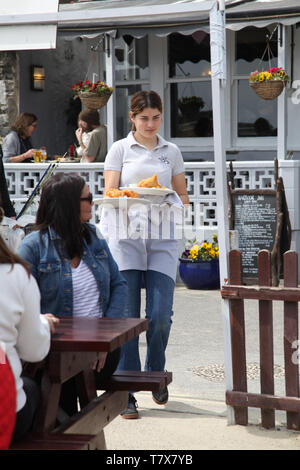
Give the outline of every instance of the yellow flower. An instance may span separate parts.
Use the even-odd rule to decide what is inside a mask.
[[[195,246],[194,244],[190,250],[190,254],[193,259],[196,259],[198,256],[199,249],[199,245],[195,244]]]
[[[196,262],[215,260],[219,256],[218,239],[215,234],[213,237],[213,242],[202,241],[200,242],[195,239],[191,242],[192,244],[190,248],[186,247],[185,251],[182,253],[182,257],[186,259],[186,258]]]
[[[262,81],[264,81],[264,75],[262,74],[259,75],[259,79],[260,83]]]
[[[270,80],[272,77],[271,73],[267,72],[265,72],[265,74],[266,80]]]
[[[198,250],[193,250],[191,249],[190,251],[190,255],[194,260],[197,259],[198,255]]]

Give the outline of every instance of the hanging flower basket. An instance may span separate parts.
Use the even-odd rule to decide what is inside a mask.
[[[250,83],[250,86],[259,97],[265,100],[272,100],[278,97],[282,92],[285,86],[285,83],[281,81],[277,81],[271,80],[267,82],[260,82]]]
[[[100,81],[93,83],[89,81],[81,81],[76,84],[71,86],[71,89],[75,94],[74,98],[79,97],[83,105],[88,108],[96,110],[101,108],[106,105],[113,91],[113,88]]]
[[[250,86],[259,97],[266,100],[272,100],[277,98],[282,92],[286,84],[289,80],[289,78],[285,71],[281,68],[270,68],[265,72],[260,72],[256,71],[251,73],[249,78],[249,82]]]
[[[78,94],[78,96],[80,99],[83,105],[87,108],[95,110],[99,109],[106,105],[112,93],[101,96],[96,93],[84,92],[83,92]]]

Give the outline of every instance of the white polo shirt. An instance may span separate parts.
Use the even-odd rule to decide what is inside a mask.
[[[167,188],[171,188],[171,180],[172,176],[185,172],[183,159],[180,151],[176,144],[168,142],[158,135],[158,145],[154,148],[150,150],[137,142],[134,137],[131,131],[127,137],[114,143],[106,156],[104,170],[112,170],[121,171],[120,187],[124,187],[150,177],[157,173],[159,183]]]
[[[158,135],[158,143],[156,147],[150,150],[136,141],[131,131],[127,137],[114,143],[108,153],[105,160],[104,170],[121,171],[120,187],[127,187],[131,184],[137,183],[141,180],[157,174],[159,183],[167,188],[171,188],[172,177],[185,171],[183,159],[180,150],[175,144],[168,142]],[[121,271],[130,269],[145,270],[153,270],[161,272],[175,280],[177,265],[177,239],[154,239],[147,237],[122,239],[110,236],[111,231],[109,229],[102,235],[107,236],[110,249]],[[154,196],[150,198],[154,204],[163,202],[161,197]],[[109,216],[104,210],[101,215],[102,224],[105,224],[105,218]],[[151,234],[151,220],[149,224],[147,234]],[[176,200],[180,203],[178,196]]]

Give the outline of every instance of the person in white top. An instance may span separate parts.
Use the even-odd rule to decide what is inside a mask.
[[[165,353],[170,331],[177,263],[177,242],[176,238],[151,237],[154,222],[152,218],[146,237],[137,238],[135,232],[132,238],[112,236],[108,233],[108,241],[110,249],[129,288],[129,293],[127,305],[127,315],[131,317],[140,317],[140,300],[142,281],[144,279],[146,290],[146,317],[149,321],[149,328],[147,332],[147,351],[145,369],[151,371],[163,371],[165,366]],[[105,190],[122,187],[127,187],[144,179],[150,178],[156,173],[158,182],[167,188],[173,188],[178,195],[177,199],[182,206],[189,203],[184,172],[184,164],[180,150],[175,144],[168,142],[157,134],[162,121],[162,103],[158,94],[153,91],[139,91],[131,99],[130,117],[132,124],[132,131],[126,138],[114,143],[108,153],[105,160]],[[122,370],[141,370],[138,346],[138,340],[134,339],[122,347],[121,359],[118,368]],[[122,418],[138,418],[135,398],[130,392],[127,409],[122,413]],[[161,393],[152,393],[154,401],[158,404],[165,404],[168,399],[168,391],[166,387]]]
[[[39,398],[39,387],[33,379],[22,375],[22,367],[21,360],[28,362],[38,362],[45,358],[49,351],[50,345],[50,332],[54,332],[55,324],[60,321],[50,314],[40,315],[40,293],[36,281],[23,260],[9,250],[1,236],[0,237],[0,283],[1,287],[0,304],[0,343],[7,357],[14,375],[17,392],[17,399],[16,408],[17,414],[13,440],[17,440],[26,434],[30,429]]]

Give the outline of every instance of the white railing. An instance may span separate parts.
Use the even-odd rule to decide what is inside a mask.
[[[198,229],[217,229],[217,211],[215,183],[215,162],[185,162],[185,172],[190,202],[190,209],[186,212],[185,224]],[[18,213],[47,168],[49,164],[35,164],[31,163],[15,164],[4,164],[10,196]],[[235,186],[246,189],[274,187],[274,163],[270,161],[254,162],[233,162],[233,168],[235,175]],[[88,164],[72,163],[59,163],[54,172],[76,172],[84,178],[95,198],[103,197],[104,187],[104,176],[103,163]],[[36,210],[38,201],[38,196],[28,212],[34,214]],[[98,218],[94,211],[94,222],[98,222]]]

